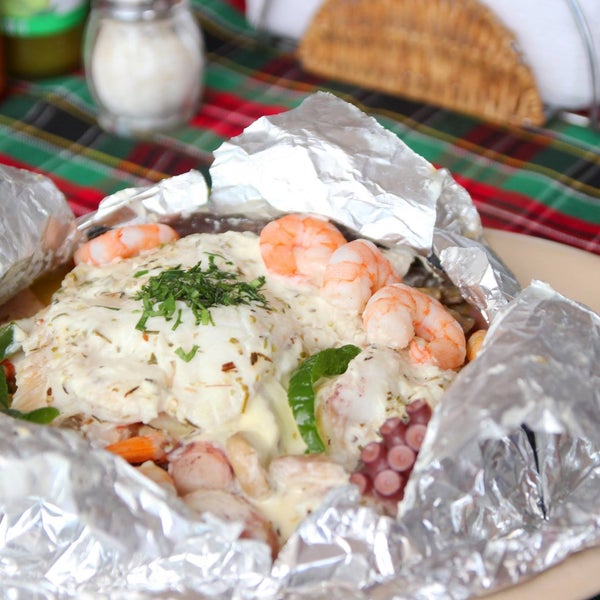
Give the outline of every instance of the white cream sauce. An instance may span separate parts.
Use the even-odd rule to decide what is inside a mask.
[[[62,420],[79,413],[117,424],[148,422],[165,414],[196,427],[197,436],[222,444],[236,431],[248,432],[266,466],[279,455],[302,455],[305,449],[287,402],[286,389],[291,372],[308,356],[320,350],[352,343],[365,349],[342,376],[322,384],[316,405],[323,437],[332,449],[332,459],[352,470],[361,446],[377,436],[377,429],[386,417],[404,412],[404,403],[421,396],[435,404],[452,376],[433,367],[417,369],[394,350],[368,348],[359,318],[332,308],[309,284],[291,284],[287,279],[268,276],[260,256],[256,234],[231,232],[220,234],[194,234],[144,255],[99,267],[79,265],[66,278],[49,306],[39,314],[29,336],[24,343],[24,356],[18,368],[18,390],[12,405],[22,410],[50,404],[60,409]],[[267,298],[268,308],[256,305],[220,306],[210,309],[214,325],[197,325],[190,307],[180,302],[181,322],[178,326],[158,316],[149,318],[144,332],[135,328],[142,313],[142,302],[134,297],[150,277],[170,267],[190,268],[200,261],[208,266],[208,253],[218,255],[216,263],[222,270],[234,270],[240,280],[249,281],[265,275],[268,284],[261,290]],[[288,476],[281,466],[271,473],[274,495],[259,506],[286,536],[329,488],[344,482],[344,470],[335,465],[307,478]],[[175,353],[179,347],[186,353],[196,346],[197,352],[186,362]]]

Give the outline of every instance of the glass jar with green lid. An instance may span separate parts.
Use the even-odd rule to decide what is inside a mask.
[[[88,11],[88,0],[0,0],[0,25],[3,37],[6,69],[10,75],[26,78],[39,78],[60,75],[76,69],[81,65],[83,32]]]

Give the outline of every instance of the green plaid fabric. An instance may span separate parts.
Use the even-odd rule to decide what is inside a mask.
[[[192,169],[201,170],[207,177],[213,151],[225,140],[240,133],[257,118],[291,109],[316,90],[329,90],[371,114],[417,152],[437,166],[447,168],[471,194],[486,226],[542,237],[600,254],[600,132],[589,126],[573,124],[557,114],[545,127],[536,129],[502,127],[435,107],[315,77],[303,71],[289,45],[253,29],[244,18],[244,0],[191,0],[206,40],[208,64],[204,77],[205,88],[202,106],[185,127],[141,139],[118,137],[105,132],[96,124],[94,107],[82,72],[36,82],[11,80],[0,104],[0,162],[41,172],[54,180],[78,215],[94,209],[102,197],[124,187],[145,185]]]

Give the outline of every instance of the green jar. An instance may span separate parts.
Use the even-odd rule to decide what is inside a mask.
[[[9,75],[24,78],[40,78],[60,75],[79,68],[82,62],[82,45],[83,33],[88,10],[88,0],[0,0],[0,25],[3,37],[5,66]]]

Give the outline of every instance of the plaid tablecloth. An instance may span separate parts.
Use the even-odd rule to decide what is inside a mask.
[[[11,80],[0,104],[0,163],[31,169],[49,176],[65,194],[77,216],[95,208],[102,197],[125,187],[145,185],[194,168],[208,175],[213,151],[225,140],[236,135],[260,116],[278,113],[294,107],[316,90],[329,90],[371,114],[436,166],[447,168],[471,194],[486,226],[542,237],[600,254],[600,133],[589,126],[574,124],[558,115],[543,128],[534,130],[501,127],[448,111],[356,87],[317,78],[303,72],[292,50],[256,31],[245,21],[243,0],[191,0],[204,32],[208,59],[203,103],[188,125],[170,132],[142,139],[124,138],[108,134],[96,125],[95,110],[82,72],[37,82]]]

